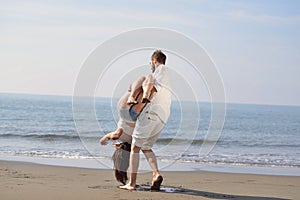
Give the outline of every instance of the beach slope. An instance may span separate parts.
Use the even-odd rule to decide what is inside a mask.
[[[20,162],[16,162],[0,161],[0,187],[1,199],[9,200],[12,199],[23,199],[27,200],[42,199],[70,199],[74,200],[81,199],[148,199],[212,199],[244,199],[255,200],[264,199],[268,200],[287,199],[300,199],[300,177],[284,176],[257,175],[225,173],[205,172],[163,172],[164,179],[163,186],[166,192],[134,191],[126,191],[117,188],[119,184],[115,181],[112,170],[102,170],[51,166]],[[138,184],[148,184],[151,180],[151,174],[147,173],[141,173],[138,177]]]

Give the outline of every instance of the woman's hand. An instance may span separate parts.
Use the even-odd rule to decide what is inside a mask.
[[[117,148],[120,147],[121,143],[117,142],[113,142],[112,145],[113,146]]]
[[[99,142],[101,145],[107,145],[108,144],[108,140],[109,140],[106,136],[106,135],[102,137]]]

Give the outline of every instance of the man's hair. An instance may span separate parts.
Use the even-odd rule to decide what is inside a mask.
[[[164,64],[165,64],[166,60],[166,56],[161,50],[157,50],[154,52],[153,53],[151,57],[152,59],[155,58],[159,63]]]

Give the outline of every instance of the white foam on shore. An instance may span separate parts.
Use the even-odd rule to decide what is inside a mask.
[[[215,164],[193,163],[173,162],[159,161],[158,165],[162,171],[202,171],[215,172],[234,173],[253,174],[272,175],[295,176],[300,176],[300,168],[292,167],[280,167],[274,166],[270,167],[262,166],[252,166],[221,164]],[[11,156],[7,156],[1,155],[0,160],[6,161],[10,161],[27,162],[39,164],[55,166],[74,167],[80,168],[101,169],[113,169],[112,161],[106,158],[100,159],[86,159],[64,158],[45,158],[41,157]],[[150,168],[145,160],[141,158],[140,167],[141,173],[150,171]]]

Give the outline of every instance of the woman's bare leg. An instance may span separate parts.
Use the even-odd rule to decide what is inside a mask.
[[[141,112],[146,105],[146,104],[150,102],[151,101],[143,101],[144,93],[142,89],[142,87],[139,91],[139,93],[137,95],[137,100],[136,98],[137,103],[138,104],[134,105],[134,107],[136,111],[137,112]],[[148,91],[149,89],[150,93],[148,97],[152,97],[151,96],[155,91],[154,86],[153,88],[153,85],[151,89],[150,84],[147,86],[149,86]]]
[[[128,98],[127,104],[137,104],[138,102],[136,100],[138,94],[140,89],[141,89],[142,85],[146,78],[147,77],[142,76],[140,77],[131,84],[130,90],[130,94]]]
[[[118,104],[120,108],[130,108],[131,104],[130,106],[128,103],[131,98],[134,103],[135,101],[134,105],[135,103],[134,107],[137,112],[141,112],[147,103],[149,103],[149,101],[143,101],[143,98],[150,98],[150,97],[155,91],[153,84],[154,84],[153,77],[152,75],[149,75],[146,80],[146,77],[141,77],[132,83],[130,92],[126,92],[121,99],[120,99]],[[142,92],[144,91],[143,88],[144,88],[146,92]]]
[[[144,103],[142,103],[142,96],[143,92],[142,88],[140,88],[139,93],[137,95],[137,100],[136,98],[137,104],[133,105],[133,108],[134,106],[136,112],[141,112],[143,108],[144,108],[146,104]]]
[[[130,108],[130,105],[127,104],[128,99],[130,95],[130,92],[126,92],[120,99],[118,103],[119,108],[124,108],[122,109]]]
[[[137,112],[141,112],[144,107],[145,107],[146,103],[142,103],[142,95],[143,97],[142,92],[143,92],[142,88],[140,88],[136,91],[137,93],[137,99],[133,99],[138,103],[134,105],[133,105],[136,111]],[[126,92],[120,99],[118,103],[118,106],[121,108],[126,109],[131,107],[131,105],[128,105],[127,101],[130,96],[130,92]]]

